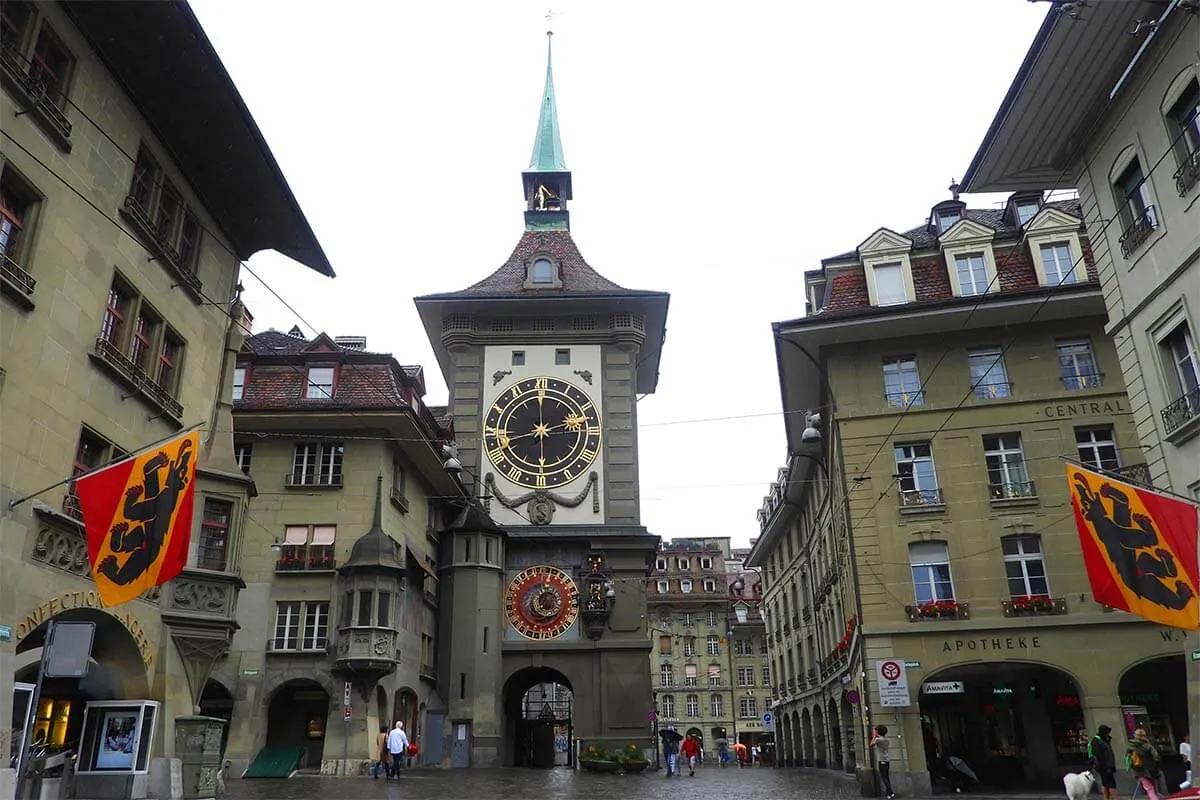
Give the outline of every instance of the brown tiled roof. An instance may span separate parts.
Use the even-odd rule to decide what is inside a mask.
[[[445,293],[446,297],[552,296],[559,295],[641,295],[647,292],[623,288],[596,272],[584,259],[568,231],[526,231],[505,263],[489,276],[461,291]],[[524,288],[526,277],[526,263],[537,253],[547,253],[560,263],[561,288],[532,290]]]
[[[250,367],[242,398],[234,403],[237,410],[293,409],[298,410],[343,410],[404,408],[408,406],[404,391],[406,386],[420,395],[424,393],[423,369],[419,366],[400,366],[389,354],[369,352],[341,347],[323,333],[310,341],[292,334],[272,330],[246,337],[241,364]],[[310,399],[303,396],[306,384],[305,362],[322,361],[338,363],[333,398]]]
[[[1001,241],[1008,238],[1016,238],[1020,236],[1021,228],[1008,223],[1005,218],[1005,209],[964,209],[963,214],[964,218],[974,221],[996,231],[996,240]],[[902,233],[903,236],[913,241],[913,250],[917,251],[938,248],[938,233],[934,227],[927,223]],[[1082,207],[1078,198],[1044,203],[1043,206],[1058,209],[1082,218]],[[842,261],[858,258],[858,251],[856,249],[823,259],[823,261]]]

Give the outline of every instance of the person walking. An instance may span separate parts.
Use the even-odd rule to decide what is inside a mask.
[[[689,769],[689,776],[695,776],[695,769],[700,753],[700,749],[699,742],[693,734],[688,734],[681,746],[681,751]]]
[[[1158,785],[1161,776],[1160,757],[1156,749],[1150,741],[1145,728],[1139,728],[1134,731],[1133,739],[1129,743],[1129,748],[1127,756],[1127,765],[1136,777],[1138,784],[1149,800],[1160,800]]]
[[[891,799],[896,797],[890,782],[890,741],[887,737],[888,729],[886,725],[875,726],[874,734],[869,743],[869,747],[874,748],[878,773],[885,790],[885,798]]]
[[[375,755],[375,761],[372,772],[373,778],[377,780],[381,769],[385,772],[385,781],[390,774],[390,769],[388,765],[389,760],[388,741],[388,730],[386,725],[381,725],[377,736],[374,757]]]
[[[1097,734],[1092,737],[1088,744],[1088,755],[1090,768],[1097,776],[1102,789],[1105,800],[1111,800],[1116,797],[1116,768],[1115,757],[1111,745],[1111,727],[1106,725],[1100,725],[1097,730]]]
[[[387,748],[392,760],[390,777],[398,778],[409,743],[403,727],[403,722],[397,721],[394,727],[387,737]]]
[[[675,730],[673,726],[669,726],[660,732],[660,737],[662,740],[662,748],[666,769],[666,778],[670,778],[674,774],[678,774],[677,761],[681,737]]]
[[[1178,749],[1179,755],[1183,762],[1183,766],[1185,770],[1185,779],[1180,785],[1180,790],[1186,790],[1192,787],[1191,762],[1191,756],[1190,735],[1185,733],[1182,740],[1179,745]]]

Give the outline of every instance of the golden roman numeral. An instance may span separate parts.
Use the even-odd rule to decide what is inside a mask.
[[[535,389],[543,392],[548,389],[548,378],[544,377],[535,379]]]
[[[568,468],[563,471],[564,480],[570,482],[574,477],[573,472]]]
[[[498,404],[494,404],[492,408],[495,412],[500,413],[502,413],[504,409],[499,405]]]
[[[515,467],[508,469],[507,476],[512,481],[516,482],[520,481],[523,477],[523,472]]]
[[[593,450],[585,448],[581,453],[579,457],[582,459],[588,460],[596,458],[597,452]]]
[[[590,401],[580,406],[580,411],[586,412],[590,410],[594,407],[592,402]]]
[[[537,488],[545,488],[547,485],[547,480],[546,476],[542,474],[538,474],[536,477],[535,484]]]
[[[601,431],[600,426],[589,426],[587,429],[587,435],[600,435]]]
[[[495,463],[501,461],[504,457],[503,451],[498,448],[488,450],[488,455],[491,460]]]

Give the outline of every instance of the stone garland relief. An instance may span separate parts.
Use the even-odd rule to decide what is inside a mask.
[[[512,509],[527,503],[527,517],[533,525],[547,525],[551,523],[557,505],[570,508],[579,507],[590,493],[592,500],[592,509],[594,514],[600,514],[599,495],[597,489],[599,477],[596,471],[589,474],[588,481],[576,496],[569,498],[544,490],[535,490],[510,498],[500,491],[495,483],[494,474],[490,472],[485,476],[485,486],[488,494],[495,497],[503,506]]]
[[[229,616],[231,589],[230,585],[200,580],[176,579],[173,583],[170,604],[173,608],[220,616]]]
[[[91,581],[92,576],[88,558],[86,541],[81,534],[49,527],[44,527],[39,529],[34,542],[31,556],[33,561]],[[161,586],[146,590],[139,598],[157,604],[161,596]]]

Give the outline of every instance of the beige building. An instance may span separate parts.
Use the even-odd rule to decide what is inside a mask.
[[[1018,190],[1053,181],[1078,188],[1093,235],[1095,258],[1108,313],[1107,332],[1114,340],[1135,421],[1155,488],[1200,501],[1200,173],[1200,2],[1188,0],[1165,5],[1153,2],[1095,3],[1084,26],[1061,14],[1049,13],[963,182],[970,191]],[[1190,682],[1190,730],[1200,732],[1200,683]],[[1180,660],[1200,646],[1196,636],[1181,644]]]
[[[269,331],[249,337],[238,357],[233,384],[237,464],[254,479],[260,494],[251,502],[239,567],[244,584],[232,654],[217,665],[206,689],[205,701],[228,708],[233,723],[226,753],[237,775],[249,765],[251,776],[287,775],[294,769],[356,775],[363,762],[373,758],[377,731],[400,720],[421,751],[413,763],[441,765],[445,704],[438,692],[437,648],[439,539],[453,497],[463,497],[462,485],[443,470],[439,443],[454,438],[445,410],[424,405],[424,370],[367,350],[365,338],[319,336],[309,341],[295,328],[288,333]]]
[[[765,667],[763,630],[757,609],[760,593],[757,575],[728,572],[731,540],[727,537],[675,539],[660,546],[646,585],[646,601],[651,635],[656,644],[651,652],[650,665],[659,730],[670,725],[682,734],[692,734],[700,738],[708,759],[716,759],[715,739],[722,738],[749,746],[759,742],[764,731],[761,716],[766,710],[770,675]]]
[[[800,525],[791,544],[774,534],[779,504],[763,513],[764,534],[751,561],[765,563],[768,603],[792,592],[791,561],[821,527],[802,520],[815,514],[826,470],[846,502],[829,502],[833,520],[846,511],[848,567],[835,580],[856,579],[858,620],[850,636],[850,657],[864,660],[844,695],[862,728],[885,723],[894,733],[891,768],[897,792],[921,794],[951,786],[943,758],[957,755],[990,787],[1061,787],[1060,775],[1086,766],[1086,735],[1102,723],[1123,731],[1126,712],[1142,718],[1158,738],[1173,741],[1186,732],[1181,634],[1105,608],[1092,601],[1072,516],[1064,462],[1069,459],[1145,482],[1147,468],[1113,342],[1105,333],[1105,307],[1078,201],[1047,201],[1034,192],[1014,194],[1002,208],[970,209],[956,197],[935,205],[926,224],[904,232],[883,228],[805,277],[811,313],[775,327],[791,462],[781,502],[796,502]],[[801,710],[783,716],[784,754],[806,763],[822,752],[820,733]],[[801,626],[813,609],[802,585],[797,597]],[[818,666],[819,648],[803,654],[805,672]],[[767,618],[773,634],[778,617],[772,605]],[[1168,757],[1168,775],[1175,778],[1179,765]],[[898,660],[901,676],[880,662]]]
[[[0,706],[0,751],[21,746],[10,734],[33,715],[33,738],[54,753],[79,752],[76,792],[89,796],[144,797],[153,781],[169,778],[163,760],[176,754],[176,719],[193,714],[212,664],[228,650],[235,628],[241,577],[236,573],[252,482],[234,465],[229,401],[235,352],[240,343],[239,261],[265,248],[275,249],[326,275],[333,273],[257,128],[187,4],[40,3],[6,2],[0,10],[0,497],[0,682],[13,697]],[[69,478],[191,428],[200,430],[192,542],[207,536],[209,551],[192,550],[185,572],[166,585],[119,607],[102,608],[91,580],[78,502]],[[29,702],[49,621],[93,621],[97,628],[86,679],[48,679],[35,709]],[[95,731],[108,724],[137,735],[133,752],[103,752]],[[0,772],[0,797],[14,796],[14,773],[6,759]],[[213,780],[212,772],[184,776],[189,789]]]

